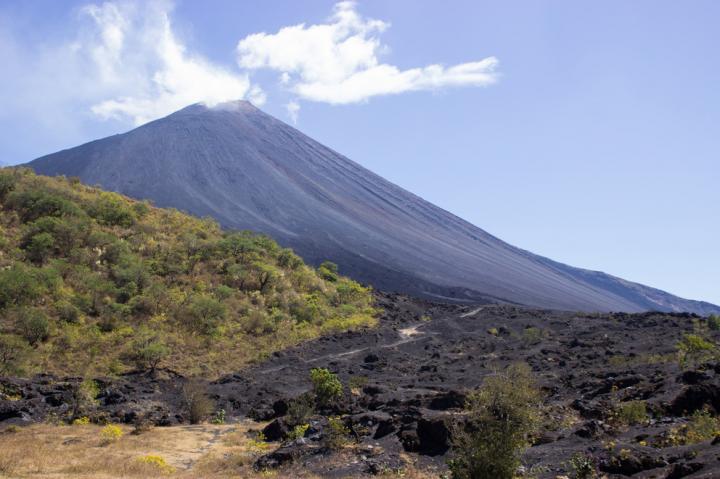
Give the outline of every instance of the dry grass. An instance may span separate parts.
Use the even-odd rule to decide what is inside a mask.
[[[315,479],[321,477],[304,470],[298,465],[280,471],[254,472],[252,465],[257,457],[272,450],[276,445],[255,441],[250,431],[260,429],[264,424],[245,422],[231,425],[212,425],[208,424],[155,428],[138,435],[132,434],[132,428],[121,425],[124,435],[112,443],[103,440],[101,426],[91,425],[58,426],[54,425],[37,425],[21,428],[15,432],[0,432],[0,478],[95,478],[100,479],[123,478],[157,478],[206,479],[263,477]],[[439,475],[415,467],[411,458],[406,456],[408,466],[399,473],[388,471],[387,477],[402,477],[408,479],[428,479]],[[334,461],[354,460],[339,454],[327,459]]]
[[[123,436],[109,444],[103,440],[101,427],[95,425],[69,426],[36,425],[23,428],[16,432],[0,434],[0,477],[101,478],[142,477],[223,477],[231,475],[245,477],[252,475],[251,469],[245,466],[251,465],[253,452],[249,451],[247,434],[250,424],[233,425],[202,425],[155,428],[139,435],[133,435],[131,428],[123,426]],[[210,474],[211,470],[205,466],[214,457],[236,457],[245,458],[218,470],[218,474]],[[141,460],[149,456],[160,456],[169,467],[160,467],[156,461]]]

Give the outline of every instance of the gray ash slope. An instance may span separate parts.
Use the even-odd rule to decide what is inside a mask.
[[[313,264],[328,259],[339,264],[343,273],[384,290],[395,290],[428,297],[441,297],[472,301],[498,300],[537,307],[593,311],[687,311],[706,314],[720,309],[712,304],[682,299],[659,290],[627,281],[603,273],[574,268],[531,253],[508,244],[469,223],[387,181],[246,102],[232,102],[213,108],[197,104],[121,135],[109,137],[36,159],[28,165],[40,174],[78,176],[85,182],[137,198],[152,200],[157,206],[174,207],[196,215],[215,217],[224,227],[265,232]]]

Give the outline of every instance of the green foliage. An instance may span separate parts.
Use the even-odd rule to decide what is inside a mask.
[[[713,331],[719,331],[720,329],[720,316],[713,314],[711,314],[708,318],[707,322],[708,324],[709,329]]]
[[[16,178],[11,172],[7,171],[2,171],[0,174],[0,202],[4,201],[8,194],[14,190],[16,182]]]
[[[186,316],[187,325],[191,330],[201,334],[210,335],[214,334],[226,316],[227,312],[225,306],[217,300],[209,296],[199,295],[191,299],[187,307]]]
[[[318,272],[322,278],[328,281],[334,282],[338,280],[338,267],[336,264],[329,261],[324,261],[318,268]]]
[[[0,169],[0,334],[9,337],[23,334],[38,347],[8,368],[18,372],[20,362],[30,374],[40,370],[64,375],[82,369],[88,374],[118,374],[138,366],[151,369],[161,362],[187,375],[220,375],[281,349],[329,332],[373,326],[376,322],[370,290],[337,274],[337,266],[325,262],[318,270],[309,267],[289,249],[281,248],[270,238],[250,232],[223,232],[213,220],[194,218],[174,210],[162,209],[80,184],[77,179],[39,177],[24,168]],[[153,331],[154,341],[148,341],[147,331]]]
[[[512,479],[520,462],[520,454],[528,444],[529,437],[536,429],[539,423],[538,406],[540,402],[540,394],[535,384],[530,368],[524,364],[517,364],[508,367],[504,372],[495,374],[486,378],[481,388],[470,395],[467,402],[468,422],[466,426],[456,428],[453,441],[452,457],[448,464],[454,479],[466,479],[490,477],[500,479]]]
[[[535,327],[528,327],[523,330],[522,336],[522,340],[524,344],[529,346],[534,345],[540,343],[544,335],[544,331],[539,328]]]
[[[21,263],[14,263],[7,269],[0,270],[0,309],[9,306],[26,304],[38,298],[45,290],[41,275],[37,269],[25,266]]]
[[[670,429],[666,445],[675,446],[693,444],[710,440],[716,437],[720,437],[720,417],[715,416],[707,409],[703,409],[694,412],[686,424]]]
[[[570,460],[570,466],[573,471],[573,479],[594,479],[597,475],[597,464],[595,459],[590,455],[579,453],[575,453]]]
[[[335,374],[324,368],[313,368],[310,372],[310,378],[313,385],[313,390],[315,397],[316,404],[321,407],[327,406],[342,396],[343,390],[342,384]]]
[[[679,357],[681,364],[697,364],[711,359],[717,355],[717,346],[711,340],[707,339],[700,334],[690,333],[685,333],[677,345]]]
[[[139,369],[148,369],[153,371],[159,366],[160,362],[170,355],[170,348],[157,335],[146,330],[141,330],[132,345],[132,358]]]
[[[614,415],[618,422],[625,425],[631,425],[640,424],[647,421],[647,409],[645,401],[634,400],[636,401],[632,401],[622,402],[615,408]]]
[[[292,431],[288,435],[288,440],[295,440],[304,437],[306,433],[309,428],[309,424],[299,424],[294,427]]]
[[[290,426],[295,426],[305,424],[310,416],[314,413],[315,405],[313,394],[306,393],[289,402],[287,412],[285,417]]]
[[[328,417],[328,422],[327,426],[323,431],[323,443],[328,449],[335,450],[342,448],[348,442],[348,438],[350,431],[341,417]]]
[[[0,376],[21,373],[23,364],[29,354],[29,350],[27,342],[19,336],[8,334],[0,334]]]
[[[31,345],[35,345],[46,340],[50,334],[50,324],[48,318],[42,310],[35,308],[22,308],[17,311],[16,328],[19,334]]]

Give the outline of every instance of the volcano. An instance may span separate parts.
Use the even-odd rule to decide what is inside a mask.
[[[200,216],[211,216],[226,228],[255,230],[269,235],[283,245],[292,248],[308,262],[317,264],[326,259],[339,264],[340,272],[383,290],[398,291],[420,296],[471,302],[505,302],[544,308],[591,311],[684,311],[706,314],[720,310],[710,303],[683,299],[655,289],[603,273],[568,266],[517,248],[386,180],[243,100],[210,107],[198,103],[128,132],[41,157],[27,164],[39,174],[77,176],[84,182],[136,198],[150,200],[159,207],[172,207]]]

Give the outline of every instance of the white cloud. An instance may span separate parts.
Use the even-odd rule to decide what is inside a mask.
[[[299,103],[295,101],[291,101],[285,105],[288,114],[293,124],[297,124],[298,117],[300,108],[301,108]]]
[[[497,81],[496,67],[499,61],[494,57],[447,67],[438,64],[404,70],[390,64],[382,63],[379,58],[387,49],[379,40],[378,35],[388,28],[389,24],[380,20],[365,18],[357,14],[355,2],[345,1],[335,5],[333,14],[327,23],[307,26],[302,24],[282,28],[275,34],[258,33],[247,36],[238,43],[237,49],[239,66],[248,70],[268,69],[280,72],[280,83],[303,99],[334,104],[345,104],[362,102],[374,96],[394,94],[423,90],[436,90],[448,87],[467,86],[487,86]]]
[[[88,52],[93,60],[100,80],[117,89],[120,94],[92,105],[92,112],[104,118],[130,118],[137,125],[168,114],[191,103],[202,102],[212,105],[249,96],[257,103],[262,104],[266,98],[259,86],[251,86],[247,74],[231,72],[213,64],[198,55],[191,55],[173,32],[169,15],[171,5],[164,2],[153,2],[145,4],[127,3],[123,4],[107,2],[101,5],[89,5],[81,10],[94,21],[94,29],[75,46],[79,53]]]

